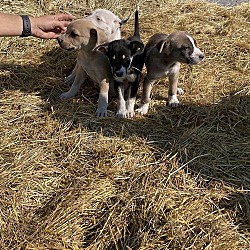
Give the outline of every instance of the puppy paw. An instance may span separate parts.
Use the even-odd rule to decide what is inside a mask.
[[[176,95],[171,95],[173,96],[169,96],[169,98],[168,105],[172,107],[178,107],[179,104],[179,100],[178,100]]]
[[[144,103],[146,104],[141,104],[141,105],[137,110],[136,108],[136,112],[137,112],[142,115],[143,115],[147,114],[149,106],[149,103]]]
[[[181,88],[177,88],[177,94],[183,95],[184,94],[184,90]]]
[[[116,118],[127,118],[127,117],[126,113],[121,113],[117,112],[116,114]]]
[[[69,92],[65,92],[60,95],[59,98],[63,100],[69,99],[74,97],[75,95],[72,93],[68,91]]]
[[[124,99],[118,99],[117,102],[117,108],[116,117],[119,118],[124,118],[128,117],[126,115],[126,101],[125,103]]]
[[[134,117],[135,113],[134,110],[127,110],[126,115],[127,118],[131,118]]]
[[[116,116],[118,118],[126,118],[127,116],[125,107],[123,108],[117,109]]]
[[[107,115],[107,109],[100,109],[98,108],[96,112],[96,116],[99,117],[106,117]]]
[[[129,98],[126,102],[126,114],[127,118],[132,118],[135,114],[134,108],[135,102],[135,98]]]

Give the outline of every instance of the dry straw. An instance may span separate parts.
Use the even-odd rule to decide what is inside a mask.
[[[109,104],[109,118],[101,119],[93,117],[96,107],[98,91],[93,88],[90,82],[82,88],[77,98],[62,102],[58,99],[59,94],[69,88],[63,84],[63,80],[75,64],[75,55],[61,50],[56,41],[46,41],[34,38],[0,38],[0,124],[0,250],[42,250],[117,249],[164,250],[168,249],[241,250],[250,248],[250,193],[250,96],[249,78],[250,46],[249,3],[230,8],[199,1],[91,1],[69,1],[47,0],[10,1],[2,0],[0,8],[4,12],[35,15],[68,12],[78,17],[86,16],[94,8],[108,8],[123,18],[128,17],[139,2],[140,8],[140,25],[142,37],[145,43],[151,35],[157,32],[169,33],[175,30],[187,30],[195,37],[200,48],[205,52],[206,58],[203,64],[193,67],[182,66],[180,76],[180,84],[186,92],[180,99],[182,105],[175,109],[166,106],[167,78],[158,81],[153,91],[149,115],[143,117],[137,116],[133,119],[119,120],[114,118],[116,106],[114,101]],[[133,29],[133,17],[123,28],[122,37],[130,35]]]

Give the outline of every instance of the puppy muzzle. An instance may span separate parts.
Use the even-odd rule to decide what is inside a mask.
[[[115,68],[112,68],[113,75],[115,79],[115,80],[119,81],[123,81],[125,79],[127,72],[125,71],[127,71],[125,67],[120,67],[119,69]]]
[[[115,74],[115,76],[120,78],[123,77],[124,73],[121,71],[116,71]]]
[[[201,54],[200,54],[196,56],[191,56],[186,58],[186,63],[189,64],[198,64],[202,61],[204,60],[205,56],[203,53]]]
[[[71,44],[64,43],[64,40],[62,38],[58,37],[57,40],[61,48],[62,48],[68,51],[75,51],[79,50],[79,47],[74,46]]]

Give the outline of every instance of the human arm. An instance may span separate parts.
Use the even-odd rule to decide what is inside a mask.
[[[8,14],[2,13],[0,13],[0,21],[1,25],[0,30],[0,36],[20,36],[22,33],[23,28],[23,24],[21,16],[17,15]]]
[[[47,39],[57,38],[61,33],[65,32],[68,25],[74,18],[74,16],[67,14],[58,14],[56,15],[47,15],[36,17],[29,16],[31,27],[31,35],[35,37]],[[0,21],[1,25],[0,30],[0,36],[21,36],[23,29],[23,21],[21,16],[13,14],[0,13]]]

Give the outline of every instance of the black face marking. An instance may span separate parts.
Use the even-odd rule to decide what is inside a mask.
[[[113,73],[118,76],[118,75],[122,74],[121,73],[122,68],[125,75],[126,74],[128,69],[130,66],[132,58],[131,50],[128,48],[129,44],[130,43],[125,40],[124,40],[120,39],[122,40],[117,40],[110,43],[109,44],[106,56],[107,55],[109,59]]]

